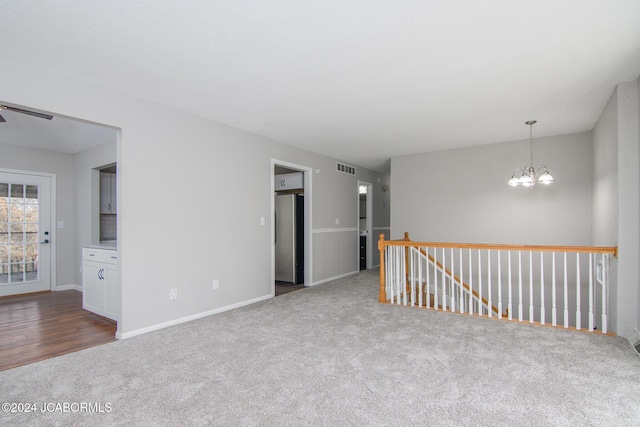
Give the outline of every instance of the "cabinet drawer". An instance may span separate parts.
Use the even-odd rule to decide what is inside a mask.
[[[92,261],[113,264],[118,264],[118,255],[117,251],[113,250],[107,250],[88,248],[83,248],[83,254],[82,259],[85,261]]]
[[[103,252],[103,262],[107,264],[117,264],[118,262],[118,255],[117,251],[107,250]]]
[[[100,262],[104,261],[105,251],[97,249],[85,248],[83,248],[83,260]]]

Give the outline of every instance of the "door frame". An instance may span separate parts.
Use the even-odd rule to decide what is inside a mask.
[[[271,197],[270,195],[271,205],[270,214],[271,234],[270,246],[271,248],[271,290],[272,296],[275,296],[275,220],[274,216],[275,206],[275,166],[279,166],[303,172],[304,200],[304,286],[312,286],[313,247],[312,234],[312,174],[313,168],[273,158],[271,160],[270,181]]]
[[[57,239],[57,233],[56,208],[57,204],[56,199],[56,174],[50,173],[4,168],[0,167],[0,172],[21,175],[29,175],[48,178],[50,179],[50,222],[50,233],[51,237],[50,246],[50,291],[57,291],[57,271],[56,267]]]
[[[373,232],[372,228],[373,220],[373,213],[372,211],[373,207],[372,198],[373,184],[369,182],[358,180],[356,189],[357,195],[357,217],[358,231],[357,236],[358,260],[360,259],[359,249],[360,245],[359,241],[360,235],[359,225],[360,213],[360,199],[359,188],[362,184],[367,187],[366,202],[366,209],[367,213],[366,222],[367,231],[366,258],[366,269],[372,269],[372,240]],[[358,272],[359,270],[359,260],[358,262]]]

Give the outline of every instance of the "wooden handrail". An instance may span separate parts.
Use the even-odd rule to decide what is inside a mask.
[[[415,242],[403,239],[404,240],[386,240],[382,242],[382,246],[406,246],[444,248],[467,249],[502,250],[515,250],[545,252],[561,252],[584,253],[590,253],[611,254],[617,257],[618,251],[618,247],[584,246],[557,246],[535,245],[490,244],[460,243],[434,242]],[[379,249],[381,246],[379,242]]]

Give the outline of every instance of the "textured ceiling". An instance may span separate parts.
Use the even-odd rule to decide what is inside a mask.
[[[640,73],[640,0],[593,0],[375,1],[308,0],[286,1],[174,1],[146,0],[26,2],[4,0],[0,17],[0,55],[18,60],[188,112],[362,166],[382,169],[390,157],[528,138],[525,120],[536,119],[535,137],[586,131],[593,127],[617,83],[637,79]]]
[[[107,142],[115,142],[117,138],[117,133],[115,129],[56,116],[51,120],[47,120],[20,113],[4,110],[0,110],[0,115],[7,121],[0,124],[0,142],[32,148],[50,150],[67,153],[75,153],[98,145]]]

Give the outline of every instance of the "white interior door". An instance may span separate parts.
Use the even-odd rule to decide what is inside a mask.
[[[16,173],[0,172],[0,296],[51,290],[51,178],[46,176]]]

